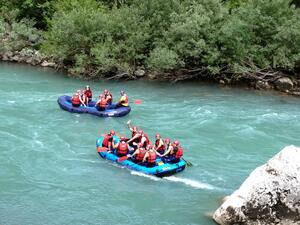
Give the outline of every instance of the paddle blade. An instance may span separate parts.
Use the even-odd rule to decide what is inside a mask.
[[[97,149],[98,152],[104,152],[108,150],[108,148],[104,147],[102,147],[98,146]]]
[[[137,105],[141,104],[142,101],[139,99],[135,100],[134,99],[134,104],[138,104]]]
[[[128,159],[128,156],[121,156],[123,157],[119,157],[118,162],[122,162]]]

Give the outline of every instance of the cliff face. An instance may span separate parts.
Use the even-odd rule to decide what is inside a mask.
[[[236,192],[227,198],[223,204],[217,209],[213,216],[214,220],[218,223],[222,225],[244,224],[245,225],[267,225],[278,224],[287,225],[291,224],[296,225],[300,224],[300,148],[293,146],[288,146],[272,158],[265,164],[255,169]]]

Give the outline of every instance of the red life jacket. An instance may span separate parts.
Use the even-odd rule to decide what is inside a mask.
[[[128,144],[124,141],[120,141],[117,148],[117,154],[124,155],[126,155],[128,152]]]
[[[99,107],[104,108],[107,106],[107,102],[105,98],[101,98],[100,102],[98,104]]]
[[[107,134],[106,134],[102,142],[102,147],[108,147],[110,141],[111,143],[113,141],[113,137]]]
[[[174,147],[174,151],[175,157],[176,159],[180,159],[183,155],[183,149],[180,145],[179,147]]]
[[[153,151],[149,151],[148,154],[147,162],[151,164],[155,163],[156,159],[156,153]]]
[[[73,95],[71,102],[72,100],[72,104],[76,105],[80,105],[81,103],[79,97],[79,95],[75,95],[77,94]]]
[[[143,148],[139,148],[139,153],[136,155],[135,160],[140,162],[141,161],[142,161],[146,153],[146,150]]]
[[[86,97],[91,98],[92,98],[92,91],[90,90],[85,90],[84,93],[86,96]]]
[[[161,139],[157,139],[155,142],[155,147],[157,148],[159,146]],[[160,151],[164,151],[165,150],[165,146],[163,145],[161,146],[156,150]]]

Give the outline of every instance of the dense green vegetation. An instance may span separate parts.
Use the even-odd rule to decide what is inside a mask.
[[[34,45],[64,64],[72,74],[89,78],[125,72],[130,74],[138,68],[172,74],[180,72],[188,74],[196,70],[196,76],[203,74],[211,76],[218,74],[239,74],[247,72],[254,72],[259,69],[291,72],[296,70],[300,62],[300,18],[299,1],[277,0],[162,0],[69,0],[13,0],[8,3],[4,0],[0,0],[1,7],[0,30],[0,38],[7,37],[8,25],[11,33],[10,41],[6,40],[5,44],[19,48],[23,47],[33,38],[39,36],[42,29],[43,42]],[[20,43],[14,42],[21,39]]]

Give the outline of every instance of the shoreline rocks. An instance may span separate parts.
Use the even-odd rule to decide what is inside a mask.
[[[265,164],[255,169],[236,192],[225,199],[225,201],[214,213],[213,218],[218,224],[225,225],[232,225],[236,224],[243,225],[300,225],[300,148],[293,146],[286,147],[272,158]]]
[[[52,60],[48,57],[45,56],[38,51],[31,48],[25,48],[20,51],[10,51],[0,54],[0,60],[5,61],[19,63],[24,63],[29,64],[35,66],[49,67],[54,68],[58,68],[58,64],[57,64]]]

